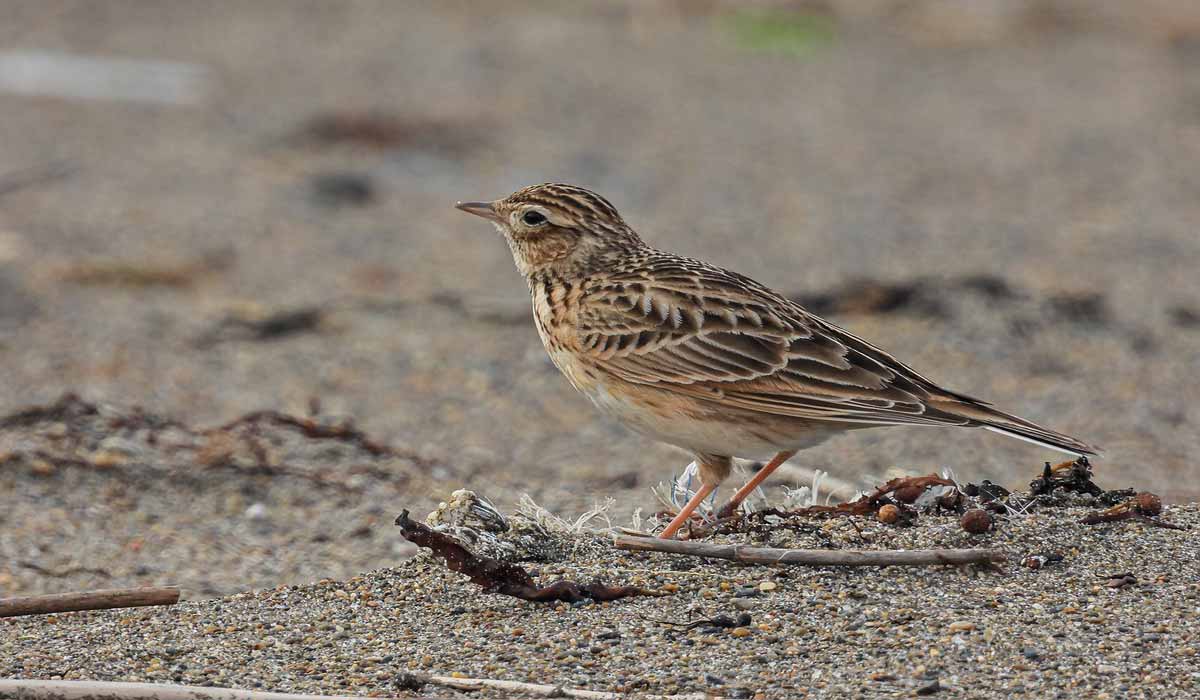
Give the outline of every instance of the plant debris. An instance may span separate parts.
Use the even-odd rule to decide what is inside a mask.
[[[926,476],[898,477],[890,480],[871,493],[862,496],[854,501],[830,506],[816,505],[800,509],[794,514],[813,514],[826,513],[838,515],[867,515],[875,513],[884,505],[891,504],[893,500],[905,503],[898,498],[892,498],[897,493],[905,494],[906,498],[915,492],[911,502],[915,503],[930,486],[942,486],[957,487],[957,483],[950,479],[933,475]]]
[[[199,336],[193,343],[198,347],[209,347],[222,342],[247,340],[257,342],[271,341],[302,333],[319,332],[329,312],[325,309],[313,305],[265,312],[258,311],[246,312],[240,311],[231,313],[221,319],[208,331]]]
[[[1128,586],[1137,584],[1137,578],[1133,574],[1125,572],[1106,576],[1107,581],[1105,585],[1110,588],[1118,589]]]
[[[728,615],[719,614],[709,618],[698,619],[684,623],[665,620],[651,619],[651,621],[661,624],[689,630],[699,628],[705,628],[705,631],[725,629],[735,629],[741,627],[748,627],[753,622],[750,613],[742,612],[735,618]]]
[[[136,289],[153,287],[180,288],[191,287],[204,277],[226,270],[232,265],[234,258],[232,251],[216,251],[191,260],[171,261],[89,260],[74,263],[61,272],[60,278],[65,282],[86,286],[103,286],[132,288]]]
[[[301,417],[277,411],[254,411],[217,427],[202,429],[136,407],[120,413],[106,405],[91,403],[70,392],[52,404],[26,408],[0,418],[0,432],[58,426],[56,432],[47,432],[45,446],[24,446],[0,453],[0,464],[25,464],[36,474],[46,476],[61,466],[116,471],[146,463],[156,453],[176,478],[193,478],[197,464],[207,468],[227,468],[258,475],[294,477],[347,492],[361,492],[360,474],[400,487],[410,482],[413,472],[402,465],[426,469],[435,466],[430,460],[372,439],[347,418]],[[351,447],[371,458],[348,468],[332,469],[304,454],[306,450],[319,449],[316,442],[332,442]],[[297,433],[311,442],[289,439],[285,433]]]
[[[486,592],[506,595],[533,602],[552,602],[561,601],[573,603],[585,600],[608,601],[635,596],[659,596],[661,592],[630,586],[610,586],[597,582],[586,584],[562,580],[543,587],[538,587],[528,572],[516,564],[489,557],[477,556],[450,536],[436,531],[408,517],[409,512],[405,509],[394,521],[400,527],[402,536],[413,544],[431,549],[435,556],[443,558],[448,569],[467,576]]]
[[[1161,498],[1154,494],[1147,492],[1142,492],[1124,502],[1102,511],[1090,513],[1080,520],[1079,523],[1091,525],[1109,522],[1117,522],[1127,520],[1134,520],[1158,527],[1185,531],[1186,527],[1172,523],[1153,517],[1161,513],[1162,509]]]
[[[1135,494],[1134,489],[1123,489],[1107,491],[1094,483],[1092,467],[1086,455],[1073,460],[1061,462],[1053,466],[1046,462],[1041,476],[1030,483],[1030,496],[1047,496],[1059,491],[1087,494],[1094,496],[1103,503],[1110,505],[1118,503]]]
[[[717,534],[741,532],[761,534],[781,528],[797,528],[801,519],[813,516],[874,516],[879,522],[896,527],[913,526],[921,513],[952,513],[960,516],[960,526],[970,534],[982,534],[997,527],[997,519],[1022,515],[1037,507],[1078,504],[1079,500],[1112,506],[1106,510],[1089,514],[1080,522],[1087,524],[1128,520],[1139,520],[1158,527],[1186,529],[1154,518],[1162,512],[1162,498],[1149,492],[1136,493],[1134,489],[1104,490],[1093,481],[1092,467],[1087,458],[1082,457],[1057,464],[1044,463],[1041,475],[1032,481],[1028,493],[1014,493],[989,481],[961,486],[949,474],[897,477],[853,501],[834,505],[814,505],[792,510],[766,508],[746,514],[726,514],[723,508],[715,521],[692,530],[691,540]]]
[[[1020,565],[1035,570],[1041,569],[1050,564],[1062,562],[1065,556],[1056,552],[1046,552],[1027,556],[1021,560]]]

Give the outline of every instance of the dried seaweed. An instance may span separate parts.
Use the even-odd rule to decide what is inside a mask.
[[[889,497],[895,493],[905,490],[919,490],[918,496],[931,486],[958,486],[953,480],[935,475],[912,477],[897,477],[880,486],[873,492],[851,502],[828,506],[816,505],[794,511],[792,515],[801,515],[825,513],[840,515],[867,515],[876,512],[880,506],[889,503]]]
[[[1102,511],[1090,513],[1080,520],[1080,523],[1089,525],[1130,520],[1141,522],[1157,527],[1178,530],[1186,530],[1186,527],[1155,518],[1162,510],[1161,498],[1154,494],[1143,492],[1126,501]]]
[[[398,473],[388,465],[359,464],[335,470],[312,471],[281,463],[273,456],[270,445],[280,440],[265,427],[294,430],[310,440],[324,440],[350,445],[377,459],[402,459],[424,469],[434,465],[429,460],[374,440],[348,420],[331,423],[271,410],[252,412],[215,428],[198,429],[170,418],[150,413],[139,407],[120,413],[106,407],[88,402],[68,392],[53,404],[28,407],[0,418],[0,431],[31,428],[49,424],[64,424],[67,431],[46,437],[55,447],[31,447],[6,453],[0,461],[44,462],[48,465],[103,469],[119,473],[123,464],[137,465],[140,458],[133,454],[117,460],[104,461],[105,450],[96,448],[99,438],[124,433],[136,433],[140,442],[169,454],[187,454],[186,460],[175,473],[180,478],[190,478],[197,463],[209,468],[233,468],[250,474],[291,476],[348,492],[358,492],[363,487],[347,482],[347,477],[364,474],[383,482],[406,483],[412,474]],[[248,455],[249,461],[234,459],[239,455]],[[319,400],[314,398],[315,407],[319,408]]]
[[[487,592],[506,595],[533,602],[576,602],[585,600],[608,601],[635,596],[658,596],[660,592],[632,586],[610,586],[597,582],[586,584],[562,580],[540,588],[527,571],[516,564],[489,557],[477,556],[452,537],[410,519],[405,509],[396,519],[395,524],[400,527],[402,536],[413,544],[431,549],[435,555],[444,559],[447,567],[451,570],[465,575]]]
[[[1131,489],[1106,490],[1094,483],[1092,467],[1086,455],[1073,460],[1062,462],[1052,466],[1046,461],[1041,476],[1030,483],[1030,496],[1047,496],[1059,491],[1087,494],[1094,496],[1103,503],[1111,505],[1121,502],[1134,495],[1135,491]]]
[[[313,306],[305,306],[294,308],[286,308],[270,312],[260,316],[241,313],[232,313],[221,319],[208,330],[196,338],[193,342],[197,347],[206,348],[223,342],[240,341],[265,342],[309,332],[319,332],[329,313],[329,309]]]
[[[389,447],[376,442],[352,424],[346,423],[335,425],[323,425],[311,419],[298,417],[272,410],[264,410],[250,413],[217,428],[204,431],[205,435],[228,432],[240,426],[248,426],[255,427],[263,423],[268,423],[283,427],[294,428],[310,439],[333,440],[352,444],[375,456],[394,456],[394,451]]]

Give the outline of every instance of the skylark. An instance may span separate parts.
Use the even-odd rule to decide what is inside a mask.
[[[1096,454],[1094,446],[994,408],[980,400],[941,387],[877,347],[816,316],[784,296],[743,275],[648,246],[605,198],[583,188],[564,184],[540,184],[492,202],[459,202],[457,208],[490,220],[504,236],[530,289],[536,326],[550,358],[572,384],[599,408],[639,433],[693,452],[703,485],[660,535],[672,538],[700,504],[731,471],[732,457],[772,457],[719,512],[731,513],[771,472],[797,452],[845,430],[894,425],[979,427],[1069,454]]]

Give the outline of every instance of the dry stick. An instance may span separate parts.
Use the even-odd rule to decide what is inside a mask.
[[[578,698],[582,700],[623,700],[630,695],[622,693],[565,688],[559,686],[512,681],[488,679],[460,678],[441,676],[417,676],[431,684],[466,691],[476,691],[488,688],[532,695],[536,697],[559,698]],[[692,693],[683,695],[662,695],[638,694],[637,697],[649,700],[720,700],[720,696],[713,696],[702,693]]]
[[[999,550],[976,549],[914,550],[814,550],[769,548],[730,544],[726,545],[623,535],[617,535],[614,541],[616,548],[637,551],[655,551],[725,559],[756,564],[790,564],[816,566],[921,566],[926,565],[992,563],[1004,561],[1005,557]]]
[[[81,681],[0,679],[0,698],[18,698],[22,700],[94,700],[99,697],[111,700],[367,700],[360,697],[279,693],[226,688],[126,682]],[[409,698],[407,700],[439,700],[439,698]]]
[[[170,605],[178,602],[180,595],[180,588],[173,587],[149,587],[113,589],[0,599],[0,617],[7,617],[75,611],[163,605]]]
[[[224,688],[128,682],[19,680],[0,679],[0,697],[15,697],[24,700],[93,700],[98,697],[113,700],[367,700],[363,697],[295,694]],[[420,680],[430,684],[461,690],[477,691],[486,688],[515,692],[542,697],[565,697],[586,700],[621,700],[630,696],[620,693],[562,688],[557,686],[487,679],[459,678],[413,674]],[[649,700],[720,700],[720,697],[694,693],[685,695],[638,695]],[[407,700],[440,700],[432,697],[411,698]]]

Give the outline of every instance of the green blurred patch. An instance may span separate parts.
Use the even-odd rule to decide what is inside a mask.
[[[775,10],[741,10],[720,18],[720,27],[730,35],[740,48],[756,51],[786,54],[799,57],[806,56],[834,42],[837,36],[837,26],[834,18],[821,14]]]

